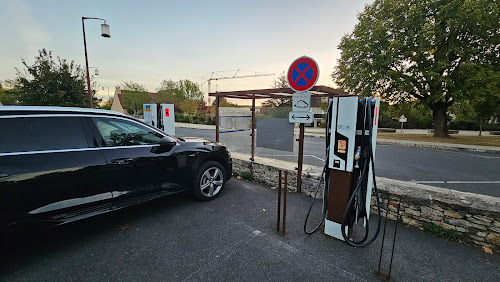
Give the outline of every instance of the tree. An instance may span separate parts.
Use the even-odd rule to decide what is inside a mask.
[[[189,80],[180,80],[177,85],[177,89],[180,90],[184,98],[189,100],[202,101],[203,99],[203,94],[198,85],[195,83]]]
[[[44,49],[39,51],[39,55],[35,57],[35,63],[31,66],[22,58],[22,63],[26,69],[23,72],[16,68],[17,72],[15,82],[18,93],[17,98],[20,105],[36,105],[59,106],[65,106],[88,107],[88,93],[86,89],[85,77],[85,73],[81,67],[73,61],[69,62],[59,57],[55,61],[51,52]],[[99,99],[96,98],[94,92],[93,99],[94,105],[98,105]]]
[[[190,100],[186,100],[180,103],[180,108],[184,113],[188,115],[191,123],[193,122],[193,116],[198,112],[199,102],[200,101]]]
[[[122,89],[122,93],[123,99],[125,105],[128,109],[133,111],[132,114],[137,115],[142,108],[144,104],[151,102],[151,97],[144,85],[130,81],[124,81],[121,85]]]
[[[292,105],[292,99],[290,98],[274,98],[267,100],[261,104],[264,107],[291,107]],[[289,86],[285,71],[283,71],[273,82],[273,84],[269,87],[274,88],[289,88]]]
[[[0,103],[4,105],[16,105],[17,103],[16,95],[15,94],[15,89],[14,91],[11,89],[7,89],[3,87],[2,83],[0,83]]]
[[[101,110],[102,109],[110,110],[112,106],[114,98],[112,96],[110,99],[105,102],[105,103],[100,106]]]
[[[179,82],[175,82],[170,79],[166,79],[162,81],[160,86],[157,90],[158,92],[155,99],[158,102],[166,102],[170,103],[179,104],[184,101],[187,100],[202,101],[203,97],[203,94],[197,84],[189,80],[180,80]]]
[[[497,43],[500,42],[499,21],[500,6],[498,1],[480,0],[474,1],[458,0],[377,0],[371,5],[367,5],[362,13],[358,15],[358,22],[352,33],[344,36],[340,42],[341,56],[332,76],[339,86],[348,91],[365,95],[379,95],[391,102],[419,99],[428,105],[432,111],[435,132],[433,136],[448,136],[447,111],[456,102],[474,98],[480,91],[500,91],[492,78],[499,70],[500,50]]]
[[[178,83],[175,82],[170,79],[166,79],[161,82],[161,86],[157,89],[157,93],[154,100],[157,103],[166,103],[179,104],[186,99],[183,92],[178,87]]]

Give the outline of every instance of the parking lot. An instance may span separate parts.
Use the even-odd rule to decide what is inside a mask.
[[[362,280],[377,281],[374,275],[378,265],[381,238],[367,248],[353,248],[342,242],[324,235],[321,231],[309,236],[302,231],[304,218],[312,198],[297,194],[289,194],[286,237],[275,234],[277,190],[250,182],[232,179],[218,199],[208,202],[200,202],[188,195],[161,199],[142,205],[53,229],[43,233],[37,231],[24,238],[18,238],[3,261],[0,271],[0,281],[145,281],[264,281],[268,280],[287,281],[357,281]],[[500,256],[496,254],[487,254],[479,248],[437,238],[414,228],[399,227],[392,275],[396,281],[435,280],[466,281],[500,281]],[[315,207],[313,222],[319,217],[320,201]]]

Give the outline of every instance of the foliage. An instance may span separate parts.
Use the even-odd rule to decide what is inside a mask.
[[[267,100],[261,104],[264,107],[280,107],[284,106],[291,107],[292,105],[292,99],[290,98],[274,98]],[[273,82],[273,84],[269,87],[274,88],[289,88],[289,86],[285,71],[283,71]]]
[[[498,78],[496,84],[494,77],[498,75],[500,55],[500,50],[497,45],[500,41],[499,20],[500,5],[497,1],[479,0],[475,1],[457,0],[377,0],[371,5],[367,5],[362,13],[358,15],[358,23],[352,33],[344,36],[339,46],[342,52],[338,64],[332,75],[338,85],[348,91],[365,95],[379,95],[391,102],[406,100],[420,99],[429,106],[433,113],[435,136],[448,136],[447,117],[447,109],[456,102],[473,99],[481,92],[499,92]]]
[[[426,129],[432,127],[432,113],[428,105],[418,100],[414,101],[404,101],[390,105],[389,103],[385,102],[381,102],[380,115],[379,117],[380,121],[380,127],[400,128],[401,124],[398,119],[403,115],[409,120],[404,124],[404,128],[419,128]]]
[[[165,79],[161,83],[160,87],[157,89],[157,93],[154,99],[154,102],[159,103],[167,103],[178,104],[185,100],[185,98],[182,91],[178,88],[178,83],[175,82],[170,79],[169,80]]]
[[[133,115],[137,115],[142,109],[144,104],[151,102],[151,97],[144,85],[136,83],[132,81],[122,82],[121,86],[123,90],[122,89],[123,102],[125,107],[130,110]]]
[[[434,235],[440,237],[450,240],[456,240],[460,239],[461,235],[460,234],[457,230],[451,229],[446,229],[442,227],[431,222],[425,222],[423,225],[424,232],[425,231]]]
[[[477,92],[474,99],[460,101],[454,104],[450,109],[455,116],[455,124],[466,123],[473,125],[479,124],[476,129],[480,130],[479,134],[480,136],[483,129],[483,121],[493,116],[500,116],[500,91],[492,91],[484,88]],[[500,72],[488,76],[488,79],[493,79],[492,83],[486,83],[490,86],[493,82],[497,84],[497,89],[500,89]],[[479,81],[484,81],[480,77],[484,77],[482,73],[479,76]]]
[[[141,84],[131,81],[123,81],[120,86],[124,90],[140,92],[148,92],[145,85]]]
[[[199,102],[194,100],[186,100],[180,103],[180,108],[183,112],[189,116],[191,124],[193,121],[193,116],[198,112]]]
[[[2,84],[1,82],[0,84],[0,103],[4,105],[16,105],[17,103],[15,92],[10,89],[5,89]]]
[[[198,85],[198,84],[195,83],[189,80],[180,80],[177,84],[177,89],[180,90],[184,98],[188,100],[202,101],[203,99],[203,94]]]
[[[114,98],[112,96],[110,99],[105,102],[105,103],[100,106],[101,110],[102,109],[110,110],[112,106]]]
[[[81,67],[72,61],[70,62],[59,57],[55,60],[52,55],[52,52],[42,48],[36,57],[33,65],[29,65],[23,58],[22,63],[25,68],[24,72],[17,69],[15,83],[18,90],[17,99],[20,105],[36,105],[59,106],[69,106],[84,107],[88,106],[88,94],[86,87],[85,73]],[[93,93],[93,102],[96,106],[99,101]]]
[[[278,107],[262,107],[259,116],[273,118],[287,118],[288,120],[289,114],[289,113],[292,109],[291,105],[287,107],[283,105],[284,106]]]
[[[180,80],[179,82],[175,82],[170,79],[164,79],[161,83],[153,100],[153,102],[158,103],[169,103],[174,104],[175,109],[181,108],[182,111],[184,111],[180,105],[185,101],[189,100],[194,101],[198,104],[203,101],[203,95],[200,89],[197,84],[189,80]]]

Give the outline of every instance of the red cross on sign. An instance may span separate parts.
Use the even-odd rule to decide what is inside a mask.
[[[319,77],[319,69],[317,64],[315,60],[307,56],[303,56],[295,60],[290,66],[288,70],[287,80],[291,88],[296,91],[306,91],[312,88],[316,83]]]

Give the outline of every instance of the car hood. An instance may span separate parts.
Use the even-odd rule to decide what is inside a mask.
[[[203,138],[195,137],[182,137],[182,140],[188,143],[203,143],[204,145],[215,144],[216,144],[216,142],[208,140]]]

